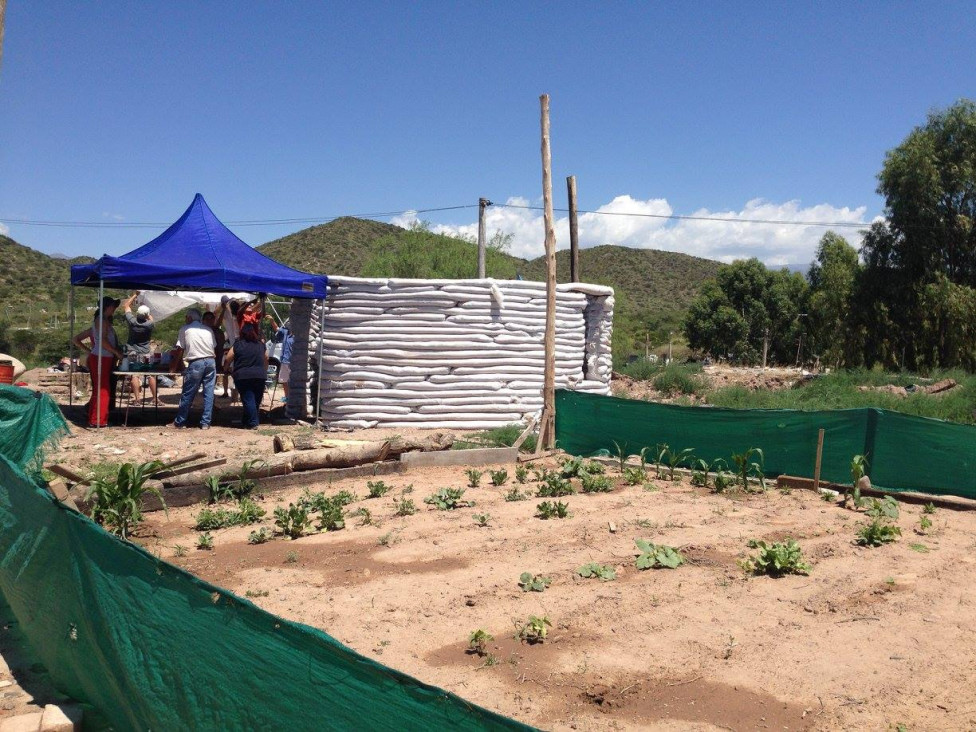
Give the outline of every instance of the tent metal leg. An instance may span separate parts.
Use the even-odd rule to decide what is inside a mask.
[[[103,376],[103,364],[100,355],[96,355],[95,362],[97,365],[97,384],[93,379],[93,388],[96,388],[96,420],[101,420],[102,393],[101,384]],[[99,354],[104,348],[104,314],[102,311],[102,303],[104,296],[104,279],[99,279],[99,306],[98,310],[99,318],[99,322],[98,326],[99,332],[98,342],[99,348]]]
[[[75,373],[74,365],[75,353],[73,342],[75,331],[75,288],[72,284],[69,291],[69,384],[68,388],[69,400],[69,408],[73,417],[74,372]]]
[[[316,375],[317,382],[315,391],[316,397],[315,423],[317,427],[321,427],[321,421],[320,417],[322,396],[321,395],[323,352],[325,309],[326,300],[319,301],[320,305],[319,339],[318,350],[318,367]]]

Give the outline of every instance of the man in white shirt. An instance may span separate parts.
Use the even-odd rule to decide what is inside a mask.
[[[183,361],[187,363],[183,376],[183,387],[177,415],[172,426],[178,429],[185,429],[192,401],[199,387],[203,383],[204,404],[200,425],[200,429],[209,429],[212,416],[216,378],[215,355],[216,340],[212,330],[201,322],[202,318],[200,310],[193,308],[187,311],[186,324],[180,329],[176,344],[177,348],[171,363],[171,371],[176,372]]]

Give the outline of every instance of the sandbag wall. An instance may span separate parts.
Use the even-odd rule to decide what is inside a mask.
[[[541,409],[544,358],[545,284],[540,282],[479,280],[410,280],[331,277],[328,299],[291,312],[295,329],[307,327],[308,336],[293,356],[292,393],[321,393],[320,416],[327,427],[342,429],[378,426],[483,429],[522,421]],[[610,393],[613,289],[596,285],[569,284],[557,286],[556,331],[556,387],[599,394]],[[311,365],[304,380],[293,369],[303,349]],[[322,348],[322,373],[317,381],[314,373],[320,344]],[[315,414],[314,399],[308,399],[310,414]]]

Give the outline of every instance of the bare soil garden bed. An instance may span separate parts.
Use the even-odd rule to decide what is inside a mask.
[[[976,725],[976,692],[971,685],[976,649],[972,620],[976,602],[976,513],[937,510],[922,530],[923,507],[901,505],[901,540],[875,548],[856,546],[855,532],[868,518],[807,491],[719,494],[682,482],[651,480],[646,486],[625,486],[614,468],[606,470],[616,485],[612,492],[537,499],[535,481],[517,487],[533,495],[525,501],[505,501],[514,483],[515,466],[508,466],[509,481],[494,488],[486,471],[479,488],[467,488],[462,498],[476,505],[440,511],[422,500],[443,487],[464,488],[468,480],[462,468],[431,468],[383,479],[393,488],[384,497],[369,499],[366,477],[306,487],[329,496],[345,490],[358,496],[346,509],[345,529],[249,545],[247,537],[261,526],[274,529],[273,509],[299,501],[303,488],[290,489],[258,500],[267,514],[261,523],[212,531],[213,550],[195,549],[200,532],[193,528],[202,505],[152,513],[136,539],[154,553],[281,616],[321,628],[360,653],[514,718],[547,729],[887,729],[903,723],[909,729],[963,729]],[[753,553],[748,540],[781,541],[796,538],[810,567],[809,575],[751,576],[739,565]],[[679,548],[686,561],[676,569],[636,569],[636,538]],[[531,615],[552,622],[544,642],[529,644],[514,637]],[[535,516],[542,499],[568,503],[570,518],[544,520]],[[592,561],[615,568],[616,580],[584,579],[575,570]],[[522,591],[518,579],[524,571],[552,580],[544,592]],[[469,652],[469,635],[479,628],[493,636],[482,655]],[[395,516],[395,500],[413,499],[417,514]],[[352,514],[367,507],[372,525]],[[474,514],[489,514],[487,526],[479,526]]]

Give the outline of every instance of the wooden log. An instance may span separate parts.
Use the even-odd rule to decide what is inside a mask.
[[[204,470],[226,464],[226,458],[220,458],[208,462],[189,465],[174,469],[165,469],[152,474],[151,477],[157,479],[162,479]]]
[[[86,478],[67,466],[58,464],[50,464],[45,466],[46,469],[53,473],[62,477],[66,478],[73,483],[87,485],[89,484]]]
[[[437,451],[449,449],[453,444],[455,437],[449,433],[435,433],[420,439],[408,439],[397,437],[389,441],[339,440],[316,435],[275,435],[274,446],[275,453],[288,452],[296,450],[313,450],[326,448],[357,447],[381,449],[383,445],[387,445],[388,455],[392,456],[414,451]]]
[[[361,445],[346,445],[315,450],[297,451],[291,454],[291,461],[294,471],[302,471],[329,468],[351,467],[385,460],[390,453],[390,444],[387,440],[383,442],[372,442]]]

